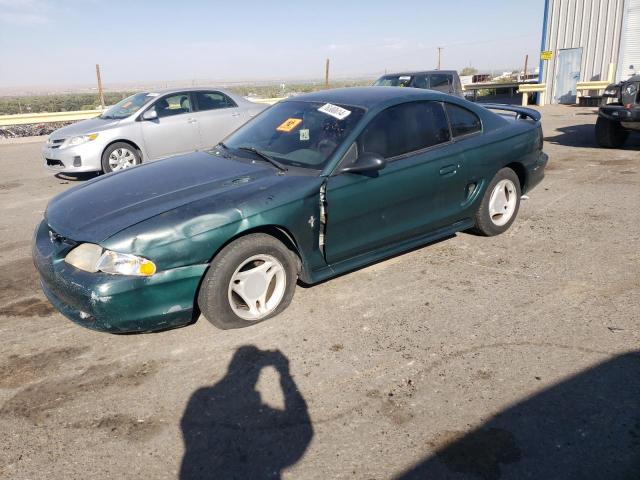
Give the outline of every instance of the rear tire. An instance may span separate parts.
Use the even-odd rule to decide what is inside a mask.
[[[494,177],[485,192],[479,207],[475,215],[475,225],[472,231],[480,235],[487,236],[494,236],[503,233],[511,226],[515,219],[519,210],[521,193],[520,180],[516,173],[511,168],[502,168]]]
[[[599,116],[596,123],[595,130],[596,139],[599,146],[606,148],[618,148],[623,146],[629,136],[629,132],[623,128],[619,122],[613,121],[603,117]]]
[[[275,238],[266,234],[258,233],[244,236],[234,241],[222,249],[213,260],[202,282],[198,295],[198,305],[205,318],[216,327],[222,329],[230,329],[247,327],[266,320],[279,314],[290,304],[294,294],[298,272],[296,254]]]
[[[137,165],[141,163],[141,156],[137,149],[131,144],[124,142],[117,142],[108,146],[103,153],[101,161],[102,167],[102,171],[105,173],[110,173],[114,171],[119,171]]]

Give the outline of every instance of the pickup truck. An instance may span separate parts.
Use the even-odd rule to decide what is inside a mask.
[[[429,70],[427,71],[406,72],[398,73],[386,74],[374,82],[373,86],[383,86],[410,87],[434,90],[464,98],[461,82],[458,73],[454,70]]]

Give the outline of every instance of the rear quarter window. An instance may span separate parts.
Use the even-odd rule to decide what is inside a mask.
[[[482,125],[480,119],[476,114],[465,108],[448,103],[446,103],[445,106],[451,127],[452,135],[454,138],[479,132],[482,130]]]
[[[197,106],[199,111],[213,110],[218,109],[229,108],[238,106],[227,96],[220,92],[196,92],[195,94]]]

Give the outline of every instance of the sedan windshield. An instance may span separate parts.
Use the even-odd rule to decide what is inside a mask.
[[[243,152],[251,152],[251,150],[270,157],[283,165],[321,170],[336,149],[355,127],[364,114],[364,110],[356,107],[319,102],[285,101],[274,105],[226,139],[223,146]]]
[[[110,119],[124,119],[135,113],[146,103],[153,98],[157,96],[157,94],[147,93],[138,93],[124,99],[108,109],[99,118]]]

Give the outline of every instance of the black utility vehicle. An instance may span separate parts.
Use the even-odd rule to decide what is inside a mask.
[[[614,98],[614,101],[600,107],[595,130],[597,142],[601,147],[610,148],[615,148],[623,146],[632,131],[640,132],[640,75],[635,75],[625,81],[610,85],[606,88],[604,98]]]

